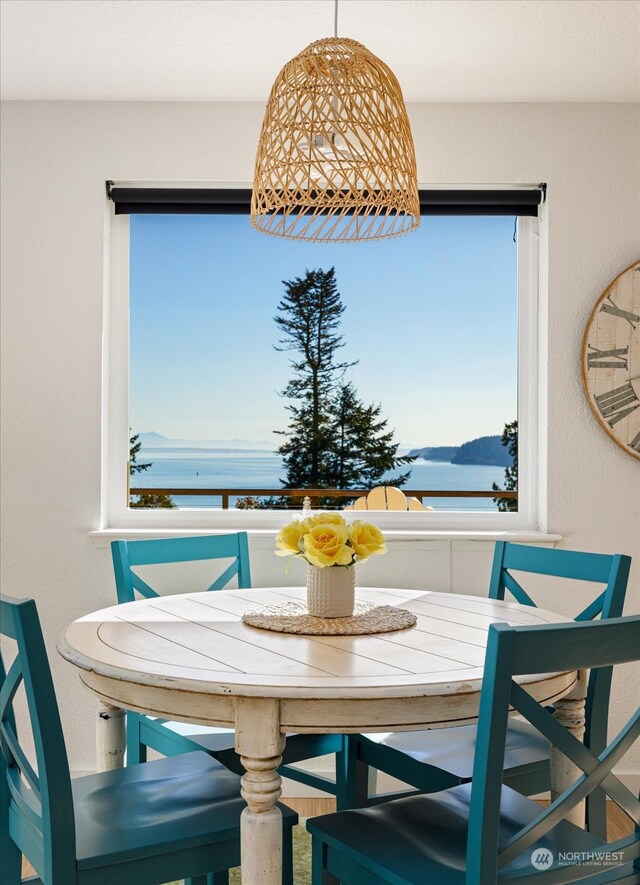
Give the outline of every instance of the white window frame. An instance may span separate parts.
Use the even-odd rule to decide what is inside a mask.
[[[113,203],[107,202],[105,213],[105,251],[103,363],[102,503],[99,535],[127,533],[162,534],[246,530],[252,532],[274,532],[292,516],[292,512],[202,508],[176,510],[168,509],[145,510],[128,507],[127,467],[129,459],[129,230],[129,215],[115,215]],[[519,453],[518,457],[519,511],[515,513],[465,511],[405,512],[377,512],[370,518],[384,531],[397,533],[398,537],[451,537],[470,534],[488,538],[546,533],[546,527],[546,427],[545,342],[539,319],[546,314],[540,270],[541,252],[539,245],[542,232],[546,230],[547,205],[539,206],[539,217],[518,217],[518,397]],[[354,513],[352,518],[362,518],[362,513]]]

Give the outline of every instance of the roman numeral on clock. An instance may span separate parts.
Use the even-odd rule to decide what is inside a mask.
[[[607,297],[610,304],[605,301],[600,309],[601,311],[626,320],[632,327],[635,330],[638,323],[640,323],[640,316],[622,309],[615,305],[611,299],[611,295]]]
[[[639,431],[630,443],[630,447],[636,451],[636,452],[640,453],[640,433]]]
[[[640,407],[640,403],[630,382],[627,384],[599,395],[595,397],[595,401],[602,416],[609,424],[612,427],[627,416]]]
[[[627,364],[628,346],[623,348],[606,350],[599,350],[589,345],[591,351],[587,357],[589,369],[594,368],[618,368],[627,369]]]

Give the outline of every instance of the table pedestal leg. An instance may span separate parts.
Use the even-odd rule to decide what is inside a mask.
[[[241,818],[241,857],[243,885],[282,885],[282,816],[275,804],[281,795],[281,779],[277,772],[282,760],[282,754],[285,744],[285,737],[280,731],[279,700],[270,698],[236,698],[236,729],[235,748],[246,771],[242,779],[241,793],[248,806],[243,812]]]
[[[96,729],[96,761],[97,771],[106,771],[123,767],[126,742],[125,737],[125,710],[107,704],[101,703],[99,708]]]
[[[585,703],[587,680],[586,671],[579,671],[577,683],[568,695],[555,702],[555,718],[579,740],[583,740],[585,728]],[[551,751],[551,800],[555,800],[562,792],[574,783],[583,772],[553,745]],[[567,820],[581,827],[585,827],[585,804],[583,800],[575,806],[566,816]]]

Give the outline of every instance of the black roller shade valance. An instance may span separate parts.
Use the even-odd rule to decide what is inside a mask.
[[[119,186],[107,181],[107,191],[115,206],[115,214],[250,214],[251,190],[247,188],[152,188]],[[546,186],[542,184],[534,188],[504,189],[425,189],[419,191],[422,215],[492,215],[537,216],[539,205],[543,202]]]

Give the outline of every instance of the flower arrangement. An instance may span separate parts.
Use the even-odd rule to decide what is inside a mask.
[[[373,555],[386,553],[385,538],[376,526],[357,520],[349,524],[337,513],[320,513],[303,520],[292,522],[282,528],[276,538],[276,556],[298,556],[314,567],[321,568],[336,566],[350,567],[357,562],[363,562]]]

